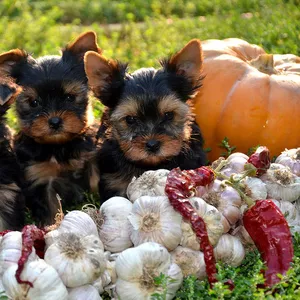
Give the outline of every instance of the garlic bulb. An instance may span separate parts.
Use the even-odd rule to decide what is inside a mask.
[[[91,283],[104,272],[106,265],[106,261],[103,249],[103,244],[97,236],[93,235],[83,236],[72,233],[61,233],[57,240],[47,249],[44,259],[50,265],[54,267],[60,276],[64,284],[68,287],[76,287]]]
[[[206,276],[206,265],[204,261],[204,254],[200,251],[196,251],[186,247],[178,246],[175,250],[170,253],[172,257],[172,261],[180,267],[184,276],[193,275],[194,275],[200,280],[204,279]]]
[[[251,251],[256,248],[256,247],[253,240],[252,239],[243,225],[244,224],[239,224],[231,233],[231,235],[239,239],[244,247],[245,251],[247,250]]]
[[[236,152],[228,156],[227,160],[226,158],[226,163],[224,167],[223,168],[222,167],[220,172],[224,175],[228,176],[229,177],[233,174],[237,174],[242,172],[244,170],[244,166],[249,158],[248,156],[244,154],[239,152]]]
[[[130,225],[127,218],[132,209],[132,203],[128,199],[121,197],[112,197],[103,203],[100,208],[100,214],[103,221],[99,229],[99,234],[102,241],[104,245],[105,250],[112,252],[120,252],[132,246],[132,243],[129,236],[129,229]]]
[[[289,150],[287,149],[283,152],[276,158],[275,163],[281,164],[290,168],[291,172],[297,176],[299,176],[300,178],[300,147],[298,148],[291,149]]]
[[[150,299],[152,294],[161,292],[159,287],[154,284],[154,278],[159,276],[162,273],[174,280],[173,282],[168,281],[167,286],[167,292],[166,299],[172,299],[181,285],[183,280],[183,276],[179,266],[171,262],[171,256],[163,246],[152,242],[148,242],[134,248],[127,249],[120,254],[116,261],[116,272],[117,274],[116,291],[121,300]]]
[[[78,287],[70,289],[69,288],[69,293],[68,300],[102,300],[96,288],[91,285],[85,285]]]
[[[239,266],[242,262],[245,256],[245,250],[241,242],[238,238],[233,236],[229,234],[226,234],[222,235],[214,249],[214,253],[216,260],[219,260],[229,265],[234,266]]]
[[[166,196],[142,196],[135,201],[133,205],[132,211],[129,215],[128,218],[130,222],[130,237],[134,245],[137,246],[145,242],[156,242],[162,245],[171,251],[179,245],[182,233],[181,228],[181,224],[182,218],[180,214],[175,211]]]
[[[165,169],[160,169],[153,171],[145,171],[139,178],[134,177],[128,186],[127,190],[127,194],[129,201],[133,202],[142,196],[165,196],[165,188],[167,176],[170,171]]]
[[[16,279],[15,274],[18,267],[17,264],[13,265],[6,270],[3,276],[3,285],[5,289],[7,295],[9,299],[36,300],[47,300],[51,299],[68,300],[68,294],[67,290],[59,276],[56,271],[52,266],[47,265],[44,260],[39,259],[34,261],[28,262],[25,265],[21,275],[22,280],[31,282],[33,284],[33,288],[26,284],[19,284]]]
[[[234,225],[241,217],[240,207],[242,203],[241,197],[237,191],[233,188],[225,184],[219,180],[214,180],[213,184],[208,187],[202,187],[198,189],[196,195],[202,198],[207,203],[213,206],[218,209],[218,211],[222,213],[222,222],[224,229],[224,233],[229,231],[232,225]]]
[[[193,197],[189,199],[189,200],[196,211],[200,217],[202,217],[206,224],[207,231],[210,243],[214,246],[216,244],[223,233],[223,225],[221,221],[222,217],[221,213],[213,206],[206,203],[203,199],[197,197]],[[186,221],[182,221],[181,226],[182,232],[182,236],[180,244],[184,247],[190,248],[194,250],[200,250],[200,244],[190,224]]]
[[[78,234],[82,236],[90,235],[94,235],[98,236],[98,230],[96,225],[92,218],[86,213],[78,210],[74,210],[67,213],[63,219],[59,227],[55,230],[48,232],[45,236],[46,248],[50,246],[54,242],[56,238],[60,236],[60,233],[67,232],[72,232]]]
[[[300,178],[291,172],[290,168],[276,163],[272,163],[270,167],[265,174],[263,174],[260,178],[266,185],[268,194],[268,198],[288,201],[292,202],[300,198]]]
[[[0,247],[0,275],[2,275],[5,271],[8,268],[12,265],[17,264],[19,259],[20,259],[22,251],[22,233],[18,231],[11,231],[13,232],[9,232],[3,236]],[[27,261],[33,261],[38,259],[38,256],[37,256],[34,248],[32,248],[32,252],[29,257]]]
[[[272,199],[272,200],[280,210],[285,217],[285,218],[287,222],[290,227],[291,233],[294,234],[296,232],[300,233],[300,211],[296,204],[288,202],[289,201],[280,201]]]
[[[266,185],[261,179],[254,177],[248,177],[248,176],[241,181],[244,191],[243,191],[246,195],[254,200],[256,200],[261,199],[259,200],[267,199],[267,189]]]

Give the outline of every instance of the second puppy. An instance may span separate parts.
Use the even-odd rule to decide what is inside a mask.
[[[185,169],[191,169],[199,167],[206,163],[206,158],[203,149],[203,139],[199,128],[193,118],[191,99],[198,91],[201,86],[202,78],[202,53],[200,40],[192,40],[185,47],[170,58],[161,62],[162,68],[158,70],[151,68],[143,68],[131,74],[127,73],[127,65],[110,60],[97,53],[87,52],[85,56],[85,67],[89,82],[94,93],[108,109],[105,113],[106,124],[102,124],[102,128],[106,128],[105,136],[98,154],[97,160],[100,171],[100,181],[99,188],[102,201],[116,195],[125,196],[127,187],[133,176],[138,176],[147,170],[180,168]]]

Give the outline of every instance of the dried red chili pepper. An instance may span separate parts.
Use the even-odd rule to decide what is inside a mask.
[[[213,248],[209,241],[205,222],[197,213],[187,198],[191,196],[196,186],[202,185],[204,186],[210,184],[214,179],[214,174],[212,170],[206,167],[202,167],[194,170],[186,170],[182,171],[178,168],[171,170],[168,175],[165,190],[171,204],[183,217],[189,221],[196,235],[200,242],[200,248],[204,254],[204,259],[206,266],[206,271],[210,285],[217,281],[216,278],[217,271],[216,270]]]
[[[1,232],[0,231],[0,236],[3,236],[12,231],[13,230],[5,230]]]
[[[28,258],[32,251],[32,247],[33,247],[35,242],[38,241],[44,241],[45,230],[40,229],[34,225],[27,225],[23,227],[22,232],[22,249],[21,256],[18,262],[18,267],[15,275],[18,283],[28,284],[30,287],[34,287],[32,283],[28,281],[23,281],[20,277],[22,271],[23,271],[25,263],[27,262]]]
[[[271,163],[270,158],[270,153],[267,147],[263,146],[256,148],[255,154],[254,152],[249,158],[247,162],[252,164],[257,168],[256,172],[256,176],[258,176],[258,177],[264,174],[270,166]]]
[[[243,217],[243,222],[246,229],[261,254],[262,258],[266,263],[267,268],[265,272],[266,284],[267,286],[271,286],[281,280],[276,274],[285,274],[288,270],[293,259],[293,247],[292,238],[288,224],[282,213],[272,201],[268,200],[257,200],[255,204],[247,210]]]

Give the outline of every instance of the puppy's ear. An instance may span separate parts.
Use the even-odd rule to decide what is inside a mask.
[[[70,53],[78,57],[80,60],[83,59],[84,54],[88,51],[93,51],[98,53],[102,53],[102,51],[98,46],[96,33],[93,31],[89,31],[84,33],[83,33],[76,38],[73,42],[69,43],[63,51],[63,53],[66,52]]]
[[[202,49],[200,41],[201,40],[193,39],[181,50],[172,56],[170,60],[169,59],[169,64],[176,70],[177,74],[183,75],[191,80],[196,85],[198,80],[201,75],[203,59]]]
[[[99,98],[104,105],[111,108],[115,107],[117,104],[124,85],[127,64],[122,64],[116,61],[106,59],[104,56],[91,51],[88,51],[85,55],[84,59],[85,71],[87,75],[88,79],[89,85],[97,98]]]
[[[0,55],[0,71],[1,75],[8,76],[10,76],[13,68],[18,63],[26,61],[28,57],[28,55],[25,51],[18,49],[13,49]]]
[[[171,76],[169,82],[173,90],[174,90],[183,97],[182,98],[186,100],[195,95],[198,91],[202,84],[201,83],[203,78],[202,73],[203,54],[200,40],[196,39],[193,39],[182,49],[171,57],[170,59],[162,61],[161,64],[166,72]]]
[[[0,84],[0,106],[4,106],[4,105],[8,106],[13,103],[14,100],[17,95],[21,90],[21,88],[15,84],[11,82],[5,82],[1,81]]]

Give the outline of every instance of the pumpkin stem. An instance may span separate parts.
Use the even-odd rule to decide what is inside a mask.
[[[249,64],[261,72],[271,75],[273,74],[277,74],[279,73],[274,67],[274,61],[273,54],[261,54],[256,58],[249,61]]]

